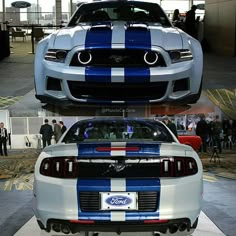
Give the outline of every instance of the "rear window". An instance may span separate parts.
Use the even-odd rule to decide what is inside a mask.
[[[70,128],[62,141],[66,143],[88,142],[91,141],[113,141],[146,140],[164,142],[174,142],[173,137],[163,124],[155,121],[133,120],[98,120],[93,120],[79,121]]]

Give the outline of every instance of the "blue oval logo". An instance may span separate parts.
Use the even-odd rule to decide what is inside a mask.
[[[27,8],[31,6],[31,3],[24,1],[16,1],[11,3],[12,7],[19,8]]]
[[[107,198],[105,201],[108,205],[115,206],[125,206],[129,205],[132,201],[132,199],[126,196],[114,195],[112,196]]]

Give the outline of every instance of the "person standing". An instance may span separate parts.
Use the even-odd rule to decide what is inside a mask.
[[[173,14],[172,21],[172,22],[179,21],[180,21],[180,16],[179,9],[175,9]]]
[[[58,142],[62,134],[61,129],[61,127],[57,123],[55,119],[52,120],[52,121],[54,128],[53,133],[55,138],[56,144]]]
[[[49,123],[48,125],[48,119],[45,119],[44,122],[45,124],[41,126],[40,131],[41,136],[42,134],[43,148],[47,147],[45,146],[48,145],[48,146],[51,145],[51,140],[53,133],[52,127]]]
[[[4,128],[4,124],[2,121],[0,124],[0,155],[3,156],[3,152],[4,150],[4,155],[7,156],[8,156],[7,151],[7,138],[8,140],[7,134],[7,130],[8,129]],[[3,146],[3,150],[2,148]]]
[[[178,137],[178,135],[176,125],[172,122],[168,116],[164,116],[162,120],[163,120],[166,125],[172,132],[176,137],[177,139]]]
[[[197,8],[195,5],[193,5],[190,10],[186,13],[185,24],[185,29],[186,33],[187,33],[192,36],[192,37],[197,38],[197,32],[196,25],[195,12]]]
[[[61,134],[63,134],[67,129],[67,127],[65,126],[63,121],[59,121],[59,125],[61,128]]]
[[[213,142],[213,146],[216,146],[218,149],[220,154],[222,151],[221,142],[220,135],[222,131],[222,122],[220,120],[218,115],[216,115],[215,119],[212,123],[212,130]]]
[[[201,152],[202,148],[203,150],[203,152],[207,152],[207,139],[209,134],[208,129],[208,125],[205,119],[205,116],[203,115],[200,116],[200,121],[197,123],[196,128],[196,135],[200,136],[202,140],[202,145],[199,150]]]

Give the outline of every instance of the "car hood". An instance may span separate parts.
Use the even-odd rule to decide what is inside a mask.
[[[84,158],[105,157],[116,156],[139,157],[143,157],[176,156],[193,156],[194,151],[190,146],[177,143],[171,143],[149,142],[142,141],[137,142],[133,141],[134,142],[82,142],[77,144],[75,143],[71,144],[67,144],[63,143],[49,146],[44,149],[44,153],[46,153],[50,156],[78,156],[78,158]]]
[[[75,27],[70,27],[64,28],[52,34],[49,38],[49,45],[51,48],[60,49],[70,50],[75,47],[84,48],[121,48],[130,47],[145,48],[150,49],[156,46],[160,47],[166,50],[177,49],[183,49],[183,34],[181,34],[177,28],[171,27],[163,27],[159,24],[128,24],[124,22],[114,22],[112,23],[97,23],[80,25]]]

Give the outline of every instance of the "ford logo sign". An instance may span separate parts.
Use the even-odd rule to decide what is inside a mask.
[[[31,6],[32,5],[28,2],[24,1],[14,1],[16,2],[12,2],[11,5],[16,8],[27,8]]]
[[[129,205],[132,201],[132,199],[128,197],[124,196],[116,195],[118,196],[112,196],[107,198],[105,201],[108,205],[115,206],[125,206]]]

